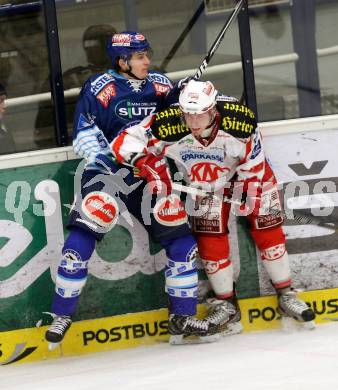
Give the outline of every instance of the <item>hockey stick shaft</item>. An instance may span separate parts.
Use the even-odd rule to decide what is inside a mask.
[[[285,211],[277,212],[279,216],[281,213],[285,219],[293,220],[301,224],[308,225],[314,225],[325,228],[332,231],[337,231],[337,228],[332,225],[325,223],[321,222],[320,218],[311,218],[298,212],[292,211],[295,217],[291,219]],[[174,190],[180,192],[184,192],[196,196],[207,196],[211,194],[206,191],[196,188],[185,186],[181,184],[174,182],[172,186]],[[240,206],[244,203],[225,197],[223,197],[223,202],[231,204],[238,206]],[[276,210],[268,210],[272,214],[276,214]]]
[[[198,80],[199,80],[209,64],[217,49],[222,41],[224,37],[226,32],[240,11],[242,6],[243,6],[244,0],[240,0],[224,25],[222,29],[213,43],[207,54],[203,60],[197,71],[193,77]]]

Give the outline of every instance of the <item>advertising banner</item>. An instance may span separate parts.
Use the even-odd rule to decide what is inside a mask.
[[[51,319],[49,312],[54,289],[55,274],[64,241],[68,233],[66,225],[74,193],[74,176],[80,160],[69,160],[0,170],[0,181],[0,363],[13,362],[29,355],[45,358],[48,349],[42,335]],[[77,335],[69,345],[67,354],[74,353],[74,342],[82,344],[76,351],[101,350],[103,346],[114,345],[122,348],[139,344],[140,340],[166,339],[167,300],[164,291],[164,271],[166,259],[163,249],[151,239],[144,228],[136,219],[132,219],[132,229],[129,221],[121,217],[116,225],[97,246],[89,264],[89,278],[81,296],[80,303],[74,319],[76,326],[71,328]],[[308,291],[329,289],[325,296],[323,291],[310,297],[316,313],[322,316],[335,315],[337,308],[338,237],[335,230],[311,224],[300,224],[293,218],[298,214],[312,216],[318,221],[336,224],[338,216],[337,194],[338,174],[337,168],[338,130],[327,130],[268,136],[264,138],[264,147],[270,163],[277,177],[288,217],[284,228],[286,235],[294,286]],[[250,236],[245,218],[231,215],[229,226],[232,257],[245,329],[249,330],[262,329],[268,324],[278,326],[275,297],[265,297],[267,303],[250,299],[262,295],[273,295],[274,291]],[[132,332],[136,335],[132,344],[128,333],[110,342],[111,338],[118,337],[115,330],[129,324],[133,323]],[[207,292],[209,287],[204,272],[200,269],[200,293],[201,299]],[[34,345],[27,344],[33,334],[36,341]],[[47,356],[58,356],[62,351]]]
[[[333,229],[338,225],[338,154],[338,130],[333,130],[303,132],[288,134],[270,135],[264,138],[264,148],[279,183],[284,199],[284,206],[289,217],[283,226],[286,234],[291,269],[295,287],[307,290],[314,290],[338,287],[338,231]],[[332,223],[333,230],[311,224],[301,224],[294,219],[297,214],[301,216],[306,216],[313,218],[315,222]],[[261,294],[273,291],[267,277],[262,269],[259,261]]]
[[[1,170],[0,205],[0,332],[16,329],[34,327],[37,322],[48,323],[52,319],[44,312],[49,312],[54,289],[55,275],[63,244],[68,232],[65,228],[73,199],[74,185],[74,174],[78,167],[79,160],[68,161]],[[97,246],[89,264],[89,278],[81,296],[80,303],[74,321],[159,309],[167,307],[167,299],[164,290],[164,277],[163,272],[166,262],[165,253],[158,243],[153,242],[142,225],[132,216],[133,228],[122,216],[116,225]],[[258,296],[259,290],[255,250],[250,239],[245,233],[245,226],[240,224],[238,230],[233,216],[230,226],[231,244],[237,279],[239,274],[239,257],[242,257],[242,271],[238,283],[241,297]],[[208,285],[205,274],[200,270],[201,295],[208,291]]]

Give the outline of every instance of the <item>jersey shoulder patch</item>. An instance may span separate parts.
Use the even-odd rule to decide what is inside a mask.
[[[190,133],[190,131],[182,119],[182,115],[180,109],[177,107],[170,107],[166,109],[158,112],[154,114],[154,118],[151,127],[151,131],[154,137],[159,140],[169,142],[175,142],[180,140],[188,134]]]
[[[102,91],[108,84],[113,83],[114,79],[115,80],[113,76],[111,74],[107,73],[102,73],[104,74],[98,74],[88,80],[88,81],[90,88],[90,92],[95,96],[97,96],[101,90]]]
[[[155,71],[149,71],[148,79],[152,82],[158,83],[171,86],[172,84],[169,78],[167,77],[163,74],[159,72]]]
[[[220,114],[221,118],[220,124],[220,128],[227,133],[236,138],[247,138],[254,134],[257,126],[257,122],[253,111],[247,107],[241,104],[237,101],[226,101],[217,99],[217,108]]]

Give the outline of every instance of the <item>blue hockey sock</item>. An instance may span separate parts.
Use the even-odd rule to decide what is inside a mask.
[[[95,248],[96,239],[91,233],[79,228],[73,227],[64,245],[62,252],[62,258],[57,271],[55,291],[51,311],[57,315],[68,315],[70,316],[74,314],[82,289],[86,283],[88,271],[88,262]]]
[[[196,256],[196,243],[194,238],[190,234],[185,236],[168,240],[162,240],[161,243],[166,251],[168,259],[167,267],[165,272],[166,280],[166,291],[169,297],[169,306],[170,313],[174,314],[190,316],[196,314],[197,300],[198,277],[195,258]]]

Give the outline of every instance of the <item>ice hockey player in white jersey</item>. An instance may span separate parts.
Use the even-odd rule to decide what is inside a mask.
[[[285,236],[282,228],[283,216],[276,179],[265,157],[261,138],[253,111],[241,104],[235,99],[218,94],[212,83],[190,80],[180,94],[178,107],[171,107],[143,120],[140,124],[125,130],[111,144],[114,155],[120,163],[137,167],[140,158],[164,155],[174,160],[190,186],[197,186],[214,195],[210,195],[198,197],[192,220],[193,231],[197,240],[199,253],[210,282],[216,296],[210,303],[211,311],[210,321],[223,325],[226,333],[232,330],[228,328],[234,327],[234,332],[239,330],[240,314],[234,289],[233,266],[229,256],[228,221],[231,205],[222,201],[222,198],[231,196],[242,201],[242,205],[235,210],[238,215],[245,215],[250,223],[250,233],[259,251],[264,265],[278,296],[278,310],[282,316],[291,317],[300,322],[311,322],[315,316],[313,311],[300,299],[292,288],[288,256],[285,243]]]

